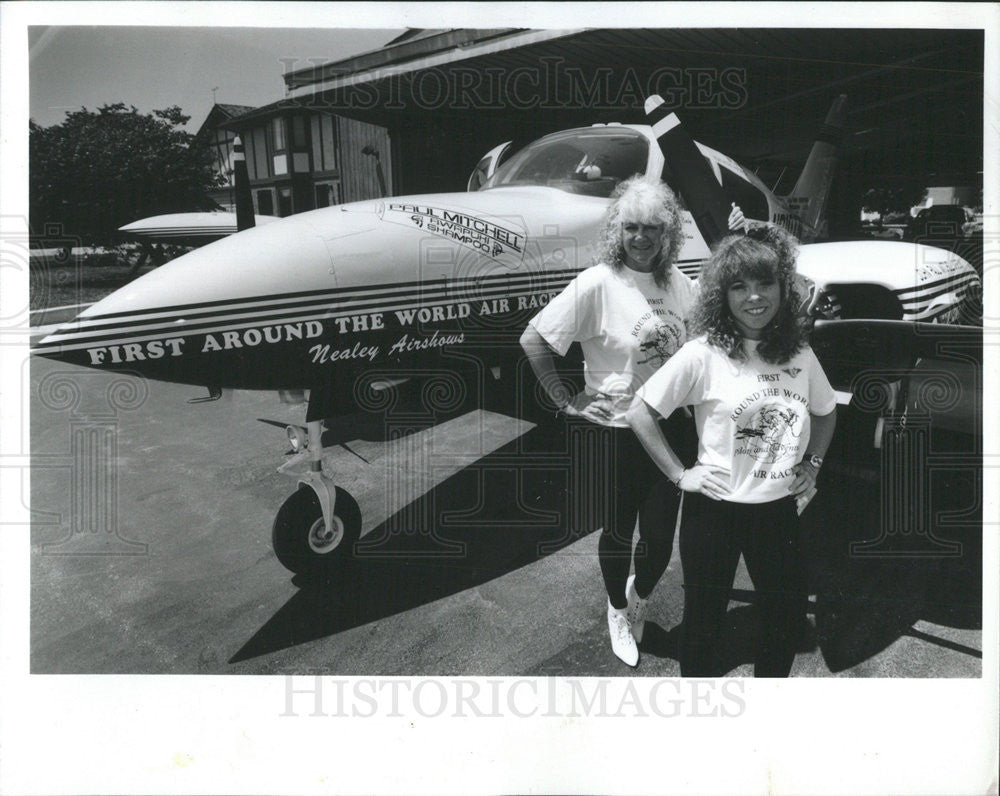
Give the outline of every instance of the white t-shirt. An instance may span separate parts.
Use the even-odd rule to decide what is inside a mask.
[[[788,496],[794,477],[792,470],[806,452],[810,434],[810,414],[825,415],[835,410],[836,396],[812,349],[807,346],[782,365],[770,365],[756,354],[756,341],[744,341],[749,357],[745,362],[734,361],[702,336],[690,341],[639,389],[638,395],[665,418],[679,406],[693,405],[699,440],[698,463],[730,471],[731,494],[725,500],[742,503],[764,503]]]
[[[543,338],[559,355],[565,355],[573,341],[580,343],[584,354],[585,390],[573,400],[578,410],[599,398],[612,400],[613,412],[607,426],[628,427],[625,415],[637,388],[686,342],[685,320],[694,301],[696,290],[692,281],[672,265],[668,287],[665,291],[657,285],[652,275],[625,268],[617,271],[602,263],[583,271],[557,296],[529,322]]]

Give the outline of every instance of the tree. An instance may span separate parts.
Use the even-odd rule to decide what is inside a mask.
[[[118,103],[101,106],[96,112],[85,109],[68,113],[61,124],[44,128],[30,121],[29,144],[30,223],[35,234],[43,234],[49,225],[60,224],[62,233],[78,237],[85,245],[107,245],[117,241],[119,227],[137,219],[164,213],[214,209],[207,194],[220,180],[212,168],[210,150],[193,144],[194,136],[180,128],[189,120],[177,105],[143,115],[134,107]]]
[[[916,178],[898,179],[894,182],[887,182],[881,185],[867,189],[862,198],[862,206],[865,210],[879,212],[883,219],[890,213],[908,212],[911,207],[921,202],[925,192],[923,182]]]

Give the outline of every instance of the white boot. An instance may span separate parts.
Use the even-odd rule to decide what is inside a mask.
[[[632,634],[626,614],[627,609],[617,609],[612,606],[609,599],[607,615],[609,629],[613,651],[624,663],[635,668],[638,662],[639,654],[635,639]]]
[[[629,622],[632,634],[637,644],[641,642],[643,636],[648,600],[639,597],[634,587],[635,575],[630,575],[627,581],[626,588],[626,595],[628,603],[626,611],[626,617]]]

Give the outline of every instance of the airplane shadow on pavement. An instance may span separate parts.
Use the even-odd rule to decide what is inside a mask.
[[[819,506],[806,541],[812,589],[816,596],[815,615],[817,639],[830,672],[844,671],[866,661],[902,637],[909,636],[980,659],[983,652],[918,630],[913,626],[920,620],[951,628],[982,629],[982,531],[979,522],[938,529],[935,537],[925,534],[885,534],[879,525],[877,487],[869,487],[870,499],[858,494],[857,483],[841,483],[830,498]],[[940,494],[953,497],[970,491],[952,484],[941,487]],[[947,671],[921,670],[923,676],[949,676]],[[946,509],[947,497],[936,505],[937,510]]]
[[[568,450],[564,425],[540,425],[451,477],[371,531],[360,541],[355,560],[331,581],[294,577],[299,590],[229,661],[235,663],[333,635],[472,588],[534,562],[597,530],[582,506],[573,506],[565,458],[558,453]],[[982,652],[913,628],[919,620],[954,628],[981,628],[982,551],[980,514],[962,516],[971,489],[954,474],[935,484],[936,511],[950,511],[961,519],[940,535],[956,546],[944,549],[927,534],[880,535],[879,482],[862,468],[833,466],[825,474],[819,493],[803,517],[803,547],[809,582],[811,622],[803,626],[798,652],[821,651],[827,669],[834,674],[864,663],[906,635],[980,659]],[[754,592],[734,589],[731,598],[745,604],[730,608],[722,629],[720,675],[752,661],[758,632]],[[666,629],[647,621],[642,653],[676,660],[680,627]],[[406,532],[415,517],[432,517],[433,533]],[[580,529],[567,535],[565,527]],[[949,676],[930,671],[927,676]]]
[[[540,425],[448,478],[370,531],[356,544],[354,559],[329,579],[295,576],[292,581],[300,590],[230,659],[231,664],[325,637],[403,612],[490,581],[550,554],[596,530],[596,523],[587,523],[589,513],[572,526],[582,530],[567,534],[572,492],[567,473],[567,435],[563,424]]]
[[[879,483],[831,468],[803,519],[802,551],[806,563],[810,601],[806,612],[813,620],[804,624],[797,645],[797,653],[819,650],[829,673],[843,672],[865,663],[902,638],[909,637],[975,659],[982,659],[982,651],[914,627],[920,620],[948,628],[982,629],[982,535],[978,512],[967,512],[976,491],[961,474],[944,474],[935,487],[935,513],[952,516],[951,526],[937,531],[937,540],[926,534],[882,534]],[[732,589],[731,600],[744,604],[730,607],[720,632],[718,676],[753,662],[760,627],[753,590]],[[666,630],[648,621],[640,651],[660,657],[677,658],[681,626]],[[904,661],[907,676],[947,677],[955,672],[937,666],[932,655],[925,663]],[[873,663],[864,673],[876,676],[894,673]]]
[[[923,532],[891,532],[893,512],[906,512],[906,507],[881,505],[882,486],[875,457],[842,443],[822,481],[820,491],[803,516],[802,550],[807,570],[811,622],[804,625],[797,646],[798,653],[819,650],[829,673],[843,672],[865,663],[905,636],[975,659],[982,659],[982,651],[915,627],[920,621],[955,629],[982,629],[982,528],[977,471],[945,470],[925,477],[923,497],[932,496],[924,522],[909,515],[907,527],[923,528]],[[731,599],[745,604],[731,607],[721,630],[719,676],[753,660],[759,630],[754,591],[733,589]],[[666,631],[648,622],[642,652],[676,659],[680,627]],[[906,661],[901,664],[909,676],[943,677],[956,675],[932,655],[922,662]],[[866,666],[864,675],[892,675],[899,661]]]

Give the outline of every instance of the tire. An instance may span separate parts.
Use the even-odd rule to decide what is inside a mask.
[[[272,531],[272,543],[275,554],[281,564],[293,573],[306,575],[325,574],[348,564],[353,559],[353,548],[360,535],[361,513],[357,503],[347,491],[337,487],[335,511],[333,516],[334,536],[330,539],[321,538],[325,530],[319,498],[311,487],[303,485],[283,503],[275,518]]]

